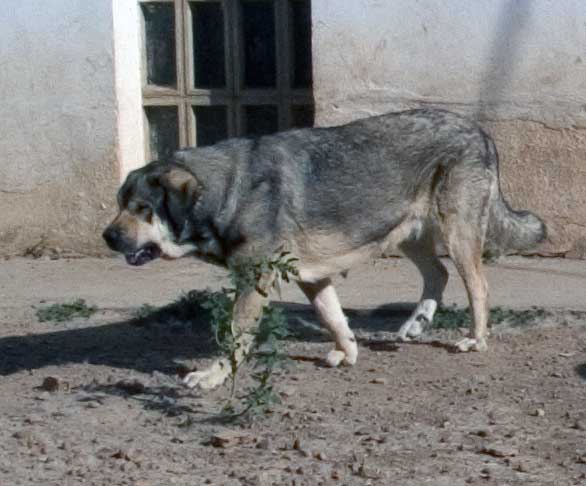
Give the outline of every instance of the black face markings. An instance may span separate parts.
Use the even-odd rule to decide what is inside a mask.
[[[120,210],[123,210],[127,208],[130,201],[133,195],[134,191],[133,186],[127,182],[120,189],[118,193],[117,198],[118,205]]]

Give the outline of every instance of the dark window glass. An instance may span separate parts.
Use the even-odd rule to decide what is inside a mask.
[[[250,88],[267,88],[276,86],[276,56],[274,2],[258,1],[243,1],[241,5],[242,13],[243,40],[242,44],[244,53],[244,86]]]
[[[310,88],[312,84],[312,54],[311,31],[311,4],[310,0],[290,0],[290,9],[292,36],[292,63],[291,67],[292,71],[292,86],[295,88]]]
[[[148,119],[149,127],[149,132],[150,152],[152,160],[160,160],[168,158],[179,148],[178,108],[176,106],[150,106],[144,108]]]
[[[314,123],[314,107],[311,105],[293,105],[291,108],[291,121],[292,127],[302,128],[303,127],[312,127]]]
[[[174,7],[172,3],[145,3],[141,4],[142,11],[144,16],[145,30],[147,80],[147,84],[163,86],[176,86],[176,82],[175,31],[175,26]]]
[[[224,139],[228,138],[227,115],[227,110],[225,106],[193,106],[196,124],[197,146],[202,146],[211,145]]]
[[[244,107],[246,130],[247,135],[255,136],[264,135],[276,132],[278,129],[278,110],[277,106],[269,105],[252,105]]]
[[[211,3],[191,2],[191,7],[193,23],[194,80],[195,88],[223,88],[226,84],[225,61],[224,24],[224,15],[221,3]]]

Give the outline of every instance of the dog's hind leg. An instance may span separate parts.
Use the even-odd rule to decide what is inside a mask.
[[[488,334],[488,318],[489,314],[488,299],[488,286],[482,268],[481,247],[478,242],[464,240],[452,243],[448,248],[450,255],[464,282],[473,314],[473,320],[469,337],[463,339],[455,344],[459,350],[465,352],[473,350],[478,351],[485,351],[487,347],[486,339]]]
[[[487,350],[488,320],[489,315],[488,298],[488,287],[482,266],[482,255],[488,220],[488,203],[491,191],[491,180],[486,178],[484,185],[479,177],[476,185],[470,184],[457,184],[459,180],[456,176],[452,178],[456,185],[437,202],[440,214],[440,227],[445,246],[449,254],[465,284],[473,317],[469,336],[455,344],[460,351],[483,351]]]
[[[417,306],[409,318],[400,328],[398,332],[398,338],[405,341],[418,336],[422,333],[425,327],[431,323],[436,310],[441,303],[443,292],[448,282],[448,273],[445,267],[436,255],[434,242],[431,234],[427,232],[418,239],[405,241],[400,246],[401,251],[415,264],[422,276],[424,286],[421,298]]]
[[[347,319],[343,312],[337,295],[330,279],[328,278],[315,283],[303,282],[298,282],[298,285],[312,303],[322,323],[331,333],[336,343],[336,348],[329,353],[327,357],[327,362],[330,366],[335,367],[342,363],[349,365],[355,364],[357,359],[358,351],[356,340],[354,334],[349,328]]]

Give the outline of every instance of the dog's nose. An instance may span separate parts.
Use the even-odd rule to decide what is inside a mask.
[[[103,232],[103,237],[107,244],[112,250],[116,250],[117,244],[120,239],[120,233],[114,227],[110,226]]]

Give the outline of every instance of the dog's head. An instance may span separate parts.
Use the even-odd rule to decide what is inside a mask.
[[[198,248],[184,235],[190,215],[201,196],[201,186],[195,176],[185,168],[174,163],[152,162],[144,167],[130,173],[118,193],[119,213],[103,233],[103,238],[111,249],[124,254],[128,263],[132,265],[142,265],[159,257],[175,259],[193,252]]]

